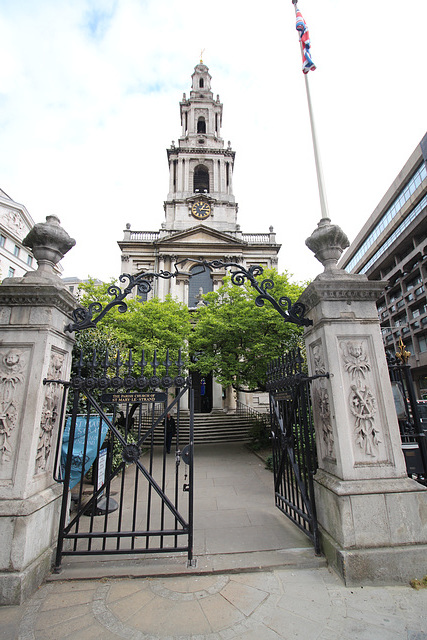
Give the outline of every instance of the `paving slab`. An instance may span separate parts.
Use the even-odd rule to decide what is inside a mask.
[[[112,579],[47,583],[23,606],[0,608],[0,639],[5,640],[89,640],[94,639],[107,640],[123,638],[134,640],[289,640],[293,639],[318,640],[427,640],[427,590],[416,591],[409,586],[352,588],[344,586],[337,575],[324,567],[298,570],[294,569],[222,574],[175,576],[152,578]]]

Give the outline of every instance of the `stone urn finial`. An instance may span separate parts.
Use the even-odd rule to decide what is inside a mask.
[[[37,273],[42,276],[46,277],[57,276],[55,272],[55,266],[76,243],[60,225],[60,221],[54,214],[46,217],[46,223],[37,223],[23,240],[23,244],[31,249],[37,261],[38,265]]]
[[[338,225],[332,225],[329,218],[322,218],[318,225],[318,227],[305,242],[308,248],[314,253],[316,258],[324,265],[324,272],[337,270],[337,263],[343,252],[350,244],[347,236]]]

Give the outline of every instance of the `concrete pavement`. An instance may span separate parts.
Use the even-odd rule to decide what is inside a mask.
[[[196,453],[195,532],[196,568],[186,568],[186,557],[151,556],[132,558],[65,558],[63,572],[50,578],[27,603],[19,607],[0,607],[0,640],[108,640],[122,638],[134,640],[271,640],[303,638],[309,640],[427,640],[427,590],[416,591],[409,586],[348,588],[326,566],[323,558],[316,558],[308,539],[274,507],[271,473],[264,469],[264,464],[239,443],[224,446],[200,447]]]
[[[427,640],[427,590],[414,591],[410,586],[352,588],[344,587],[338,577],[326,568],[265,571],[250,573],[112,580],[84,580],[44,584],[26,605],[0,609],[1,640],[88,640],[92,639],[109,640],[124,638],[134,640],[277,640],[281,639],[330,640]]]

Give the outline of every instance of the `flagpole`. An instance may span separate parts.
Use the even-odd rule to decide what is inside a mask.
[[[308,73],[305,73],[304,75],[309,114],[311,128],[313,148],[314,152],[316,170],[321,210],[322,219],[326,219],[330,220],[329,215],[327,199],[322,166],[320,155],[314,118],[310,91],[308,77]],[[295,8],[295,13],[297,13],[297,4],[298,0],[291,0]],[[303,53],[302,43],[300,43],[301,49],[301,53]]]

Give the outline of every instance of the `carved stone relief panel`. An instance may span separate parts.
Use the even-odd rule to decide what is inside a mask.
[[[2,220],[9,228],[15,232],[18,237],[22,239],[26,232],[26,227],[23,221],[21,216],[16,210],[8,209],[2,216]]]
[[[22,407],[26,394],[26,372],[28,371],[29,349],[8,347],[0,347],[0,473],[0,479],[11,479],[19,432],[19,424],[22,413]]]
[[[385,457],[385,449],[381,446],[383,438],[379,425],[377,400],[375,391],[376,387],[372,362],[373,358],[369,350],[369,344],[367,338],[349,338],[338,341],[340,348],[346,382],[346,401],[353,425],[353,439],[356,462],[377,462]]]
[[[335,444],[331,416],[329,391],[327,378],[318,378],[312,382],[313,409],[317,427],[317,433],[321,436],[320,441],[321,456],[323,460],[327,459],[331,462],[336,463]],[[313,375],[326,375],[326,368],[323,347],[321,340],[310,346],[310,351],[311,367]]]
[[[59,384],[52,383],[45,386],[45,396],[42,411],[37,448],[35,466],[35,475],[45,472],[47,469],[52,447],[52,439],[58,428],[60,416],[60,411],[63,389]],[[56,380],[63,379],[63,373],[65,369],[65,355],[53,349],[52,348],[47,378],[51,380]]]

